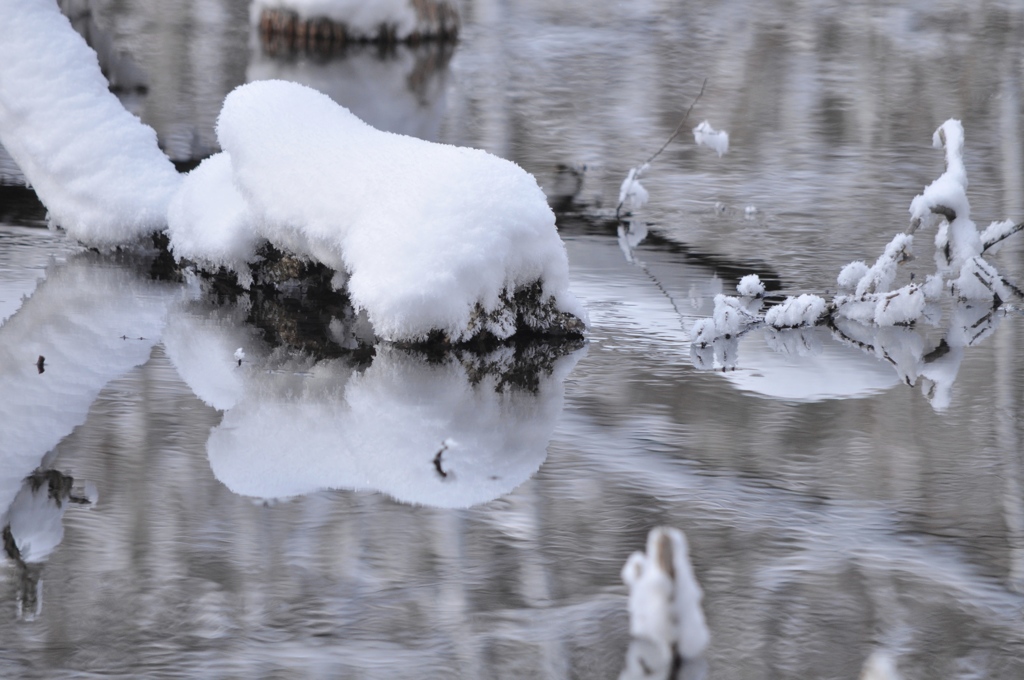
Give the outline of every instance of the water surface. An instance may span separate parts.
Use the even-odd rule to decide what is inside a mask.
[[[689,329],[745,272],[759,273],[776,295],[833,290],[839,267],[853,259],[873,260],[908,220],[908,202],[943,169],[931,133],[949,116],[964,121],[974,220],[1024,219],[1020,93],[1024,13],[1012,3],[920,2],[882,11],[872,3],[466,2],[462,39],[454,50],[355,51],[331,56],[266,55],[249,29],[244,1],[167,5],[111,0],[94,4],[96,29],[146,76],[146,87],[122,93],[176,161],[194,162],[217,148],[213,125],[224,93],[249,78],[286,77],[320,88],[379,127],[484,149],[519,162],[547,189],[569,254],[573,289],[587,304],[592,325],[586,347],[428,360],[380,346],[372,358],[351,352],[359,324],[339,311],[326,329],[335,351],[303,344],[302,322],[283,299],[273,318],[243,301],[202,296],[193,285],[154,280],[147,258],[85,253],[44,228],[45,214],[21,193],[2,193],[0,240],[0,507],[36,534],[41,557],[33,567],[0,566],[0,673],[3,677],[616,678],[629,643],[626,591],[618,571],[655,525],[673,525],[686,531],[712,637],[703,672],[707,678],[856,678],[871,652],[886,650],[905,678],[1016,678],[1024,676],[1024,502],[1020,414],[1024,372],[1016,337],[1024,332],[1017,310],[991,318],[991,332],[961,353],[939,401],[922,379],[907,386],[897,365],[823,328],[784,338],[753,332],[740,340],[734,370],[698,370],[690,353]],[[666,140],[706,77],[709,84],[692,117],[731,132],[731,151],[722,158],[680,136],[647,172],[650,204],[629,229],[612,218],[620,181]],[[23,480],[40,466],[73,477],[71,494],[94,503],[50,502]],[[1010,241],[993,262],[1021,282],[1021,244]],[[935,345],[946,330],[942,325],[885,342]],[[930,270],[929,234],[921,235],[915,272]],[[17,169],[0,160],[4,182],[18,181]]]

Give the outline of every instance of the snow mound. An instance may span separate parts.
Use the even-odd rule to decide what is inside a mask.
[[[233,184],[231,159],[226,153],[220,153],[206,159],[196,168],[190,172],[170,203],[167,221],[171,236],[170,247],[176,259],[188,259],[205,268],[217,270],[221,266],[236,273],[241,284],[246,287],[251,283],[249,264],[256,260],[256,250],[263,240],[254,232],[252,215],[245,200]]]
[[[0,143],[8,151],[49,211],[50,219],[76,239],[91,246],[108,247],[129,242],[165,226],[169,200],[181,179],[157,144],[156,133],[128,111],[109,90],[95,54],[51,0],[0,0],[0,133]]]
[[[173,251],[229,267],[251,258],[253,238],[263,238],[281,250],[348,274],[348,292],[356,309],[365,310],[379,337],[393,341],[421,341],[437,330],[456,343],[487,331],[501,339],[511,337],[522,323],[533,330],[582,330],[586,312],[568,289],[568,260],[544,195],[533,177],[515,164],[480,150],[433,143],[374,129],[323,94],[302,85],[281,81],[262,81],[241,86],[228,95],[218,121],[218,138],[227,155],[186,178],[168,229]],[[236,204],[221,218],[204,217],[201,228],[186,216],[201,215],[213,193],[200,186],[206,183],[227,189],[229,166],[231,182],[249,213]],[[245,236],[245,247],[236,247],[251,217],[253,233]],[[237,235],[211,235],[206,231],[238,231]],[[202,244],[195,233],[205,232]]]

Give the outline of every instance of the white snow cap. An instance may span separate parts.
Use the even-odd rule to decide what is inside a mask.
[[[206,159],[196,168],[189,173],[170,204],[167,221],[171,250],[177,260],[186,259],[213,270],[223,267],[237,274],[241,285],[248,287],[251,283],[250,263],[256,260],[256,250],[264,240],[255,233],[253,223],[254,219],[244,198],[233,184],[231,158],[225,153],[219,153]]]
[[[716,151],[719,157],[723,155],[728,151],[729,145],[729,134],[724,131],[715,131],[706,119],[693,129],[694,137],[696,144],[706,146]]]
[[[109,90],[95,53],[74,29],[53,0],[0,0],[0,62],[3,66],[0,82],[0,142],[9,152],[49,212],[50,219],[82,243],[105,248],[126,243],[165,227],[168,202],[181,181],[172,164],[158,147],[156,133],[128,111]]]
[[[621,184],[619,193],[618,206],[624,207],[630,212],[634,212],[640,209],[646,205],[649,199],[649,194],[639,181],[640,176],[649,166],[647,163],[642,166],[631,168],[627,176]]]
[[[703,593],[697,581],[689,558],[687,541],[682,531],[669,527],[657,527],[648,534],[646,553],[636,552],[631,555],[622,570],[622,579],[629,587],[630,633],[635,638],[644,638],[666,648],[674,647],[683,659],[694,659],[702,654],[710,639],[701,604]]]
[[[765,315],[765,324],[777,328],[793,328],[814,325],[825,312],[826,302],[823,298],[810,294],[804,294],[797,297],[789,297],[782,303],[768,310]]]
[[[218,121],[218,138],[229,158],[213,161],[211,171],[190,173],[182,190],[204,204],[207,196],[196,184],[212,181],[225,186],[228,164],[232,183],[249,210],[227,209],[225,218],[205,220],[211,229],[243,230],[250,217],[255,233],[279,248],[349,274],[348,291],[355,306],[366,311],[377,334],[385,340],[419,340],[438,329],[457,342],[485,329],[504,339],[515,333],[516,313],[506,303],[512,292],[540,281],[542,298],[555,313],[568,313],[585,321],[585,311],[568,289],[568,259],[544,195],[533,177],[513,163],[480,150],[438,144],[374,129],[322,94],[303,85],[281,81],[262,81],[241,86],[228,95]],[[234,239],[206,236],[208,259],[225,264],[250,257],[251,236],[236,236],[245,243],[237,248],[222,245]],[[202,256],[200,239],[188,231],[187,220],[173,220],[169,230],[174,252]],[[175,201],[184,215],[191,212]]]
[[[760,280],[758,275],[754,274],[750,274],[742,277],[737,286],[738,294],[744,297],[762,297],[765,293],[765,286]]]

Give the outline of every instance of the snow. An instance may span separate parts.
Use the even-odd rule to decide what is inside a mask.
[[[952,209],[958,218],[970,219],[970,208],[966,193],[968,183],[965,166],[962,159],[964,143],[964,131],[961,122],[955,119],[948,119],[933,134],[933,147],[938,148],[945,148],[946,171],[913,200],[910,207],[912,219],[929,220],[933,208],[944,207]]]
[[[933,220],[933,212],[951,210],[955,213],[953,219],[942,225],[936,235],[936,257],[940,270],[958,271],[968,259],[981,254],[983,247],[981,236],[970,216],[970,206],[966,193],[968,183],[963,160],[964,132],[960,120],[951,119],[944,122],[936,131],[933,137],[933,145],[937,148],[945,147],[946,171],[911,202],[910,210],[913,223],[927,223]],[[947,248],[949,255],[946,259]]]
[[[631,168],[621,185],[617,204],[620,209],[624,207],[630,213],[638,211],[647,204],[649,198],[649,194],[639,181],[641,174],[649,167],[647,163],[642,166]]]
[[[1013,229],[1017,226],[1013,220],[1006,220],[1002,221],[994,221],[981,233],[980,238],[982,242],[984,251],[990,253],[995,254],[999,250],[1002,240],[1013,233]]]
[[[67,230],[72,237],[91,246],[108,247],[126,243],[165,227],[169,200],[181,181],[173,166],[158,147],[156,133],[123,108],[102,75],[96,55],[51,0],[0,0],[0,107],[0,142],[18,165],[48,210],[51,221]]]
[[[837,283],[841,289],[852,291],[856,289],[859,282],[865,277],[869,270],[869,268],[865,262],[861,261],[855,261],[849,263],[843,267],[837,278]]]
[[[924,294],[919,286],[911,284],[894,291],[880,296],[875,304],[874,317],[874,323],[881,326],[890,326],[900,324],[908,324],[919,318],[923,312],[926,300]]]
[[[954,291],[959,298],[967,300],[992,300],[994,295],[1003,301],[1010,299],[1010,292],[1002,281],[998,271],[989,263],[979,256],[967,260],[960,271],[960,276],[954,281]]]
[[[411,0],[376,0],[369,2],[362,0],[254,0],[252,4],[252,13],[256,18],[264,10],[290,10],[296,12],[301,19],[327,18],[339,23],[345,23],[347,34],[353,38],[364,37],[376,37],[381,25],[394,26],[396,37],[401,41],[417,30],[419,21]]]
[[[566,313],[585,320],[585,311],[568,289],[568,265],[565,250],[555,228],[554,216],[534,178],[513,163],[479,150],[432,143],[373,129],[321,93],[296,83],[264,81],[241,86],[227,96],[217,125],[218,138],[227,155],[207,170],[189,176],[175,205],[196,197],[197,207],[180,206],[182,213],[204,213],[210,195],[199,185],[206,181],[225,187],[228,164],[233,184],[249,209],[255,234],[283,250],[349,274],[348,291],[355,306],[366,311],[378,335],[385,340],[422,340],[435,329],[457,342],[486,329],[503,339],[515,332],[516,313],[509,294],[539,281],[548,316]],[[230,247],[203,249],[186,220],[173,219],[169,231],[174,250],[226,264],[249,255],[249,250]],[[208,220],[212,229],[241,228],[246,219],[234,206],[222,220]],[[213,244],[234,244],[235,237],[206,236]]]
[[[722,336],[736,335],[749,323],[756,321],[756,314],[749,308],[748,301],[741,300],[735,297],[719,294],[714,297],[713,319],[716,333]],[[758,306],[755,302],[754,309]]]
[[[222,267],[237,274],[241,285],[247,288],[251,283],[249,264],[256,260],[256,250],[264,240],[255,233],[253,226],[254,219],[245,200],[233,184],[231,158],[225,153],[220,153],[206,159],[186,176],[179,190],[170,203],[167,220],[170,248],[176,259],[187,259],[206,269],[216,270]]]
[[[825,312],[826,302],[823,298],[810,294],[803,294],[797,297],[787,297],[785,301],[767,311],[765,315],[765,324],[780,329],[814,325],[822,316]]]
[[[750,274],[742,277],[737,285],[737,290],[740,296],[745,297],[750,297],[759,298],[764,296],[765,292],[765,286],[760,280],[758,275],[754,274]]]
[[[698,658],[706,648],[710,638],[701,604],[703,593],[690,563],[687,540],[682,531],[669,527],[658,527],[651,530],[647,540],[646,553],[636,552],[629,557],[622,570],[622,579],[629,589],[630,634],[637,639],[645,639],[666,650],[675,650],[684,659]],[[671,653],[662,655],[671,661]]]
[[[697,145],[703,145],[715,150],[719,157],[723,156],[728,150],[729,146],[729,134],[724,131],[715,131],[706,119],[693,129],[694,138]]]
[[[913,236],[901,233],[896,235],[886,247],[882,255],[877,259],[875,264],[864,274],[856,286],[856,296],[862,296],[872,293],[881,293],[889,291],[896,278],[898,265],[910,257],[912,252]],[[852,263],[857,270],[856,263]]]

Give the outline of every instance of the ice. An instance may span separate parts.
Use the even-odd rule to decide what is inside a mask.
[[[517,314],[536,327],[556,325],[567,314],[583,320],[586,312],[568,289],[568,265],[565,250],[555,228],[554,216],[534,178],[514,164],[480,150],[444,145],[375,130],[319,92],[298,84],[279,81],[261,81],[239,87],[226,98],[218,123],[218,137],[227,155],[206,172],[190,175],[182,189],[181,203],[194,195],[200,206],[180,208],[195,215],[206,209],[203,181],[226,185],[226,164],[230,164],[232,182],[250,210],[255,233],[281,249],[348,274],[348,291],[355,306],[366,311],[377,335],[386,340],[424,340],[434,329],[459,342],[485,330],[505,339],[516,331]],[[184,220],[173,219],[169,232],[175,251],[203,255]],[[512,295],[539,283],[539,303],[529,310],[518,309]],[[214,263],[248,255],[249,250],[211,247],[205,254]],[[218,228],[239,227],[245,220],[233,208]],[[233,243],[235,238],[209,237],[215,243]]]
[[[0,133],[0,139],[46,207],[51,220],[81,242],[102,248],[127,243],[165,227],[168,204],[181,179],[157,144],[156,133],[127,111],[110,91],[95,54],[51,0],[0,0]]]
[[[716,151],[719,157],[723,156],[728,150],[729,144],[729,134],[724,131],[715,131],[706,119],[693,129],[694,137],[696,144],[706,146]]]
[[[684,660],[696,659],[704,652],[710,639],[701,604],[703,594],[690,562],[686,538],[682,531],[669,527],[657,527],[648,534],[646,553],[635,552],[628,559],[622,570],[622,578],[629,588],[630,632],[635,641],[642,641],[649,651],[644,657],[645,665],[655,666],[657,670],[668,671],[676,654]],[[627,678],[635,677],[628,662],[622,677]]]
[[[768,310],[765,315],[765,324],[780,329],[814,325],[825,313],[826,301],[821,297],[810,294],[803,294],[797,297],[788,297],[780,304]]]

